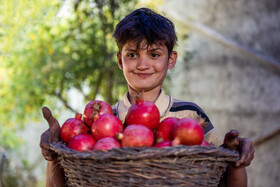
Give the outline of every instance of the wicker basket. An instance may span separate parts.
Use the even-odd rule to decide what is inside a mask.
[[[160,148],[119,148],[106,151],[92,151],[80,152],[67,148],[63,143],[53,143],[50,148],[58,154],[59,161],[64,169],[68,186],[103,186],[126,187],[135,186],[144,187],[148,186],[152,187],[161,186],[159,187],[168,186],[217,186],[221,177],[227,166],[227,162],[236,161],[239,157],[238,153],[221,147],[209,146],[180,146]]]

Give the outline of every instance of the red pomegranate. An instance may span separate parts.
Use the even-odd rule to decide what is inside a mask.
[[[154,133],[150,129],[145,126],[132,124],[126,127],[123,133],[119,133],[117,136],[117,138],[121,140],[121,143],[122,147],[150,147],[153,145],[154,141]]]
[[[79,134],[88,134],[89,132],[89,128],[85,125],[81,119],[82,115],[77,113],[75,116],[75,118],[70,118],[65,121],[60,130],[60,136],[63,142],[68,143],[70,139]]]
[[[169,118],[165,118],[163,121],[162,120],[159,124],[155,134],[156,142],[158,142],[158,143],[163,141],[172,140],[172,129],[174,125],[179,119],[180,118],[172,117],[167,117]]]
[[[168,140],[167,141],[163,141],[158,143],[153,146],[159,148],[165,147],[169,147],[173,145],[171,144],[172,142]]]
[[[114,114],[111,106],[107,103],[103,101],[97,100],[93,100],[95,101],[90,101],[86,106],[84,110],[83,117],[86,124],[91,128],[92,123],[97,120],[100,116],[106,113]]]
[[[106,138],[102,138],[97,141],[94,147],[94,150],[109,150],[113,148],[117,148],[121,147],[121,146],[120,142],[116,139],[111,137],[104,137]]]
[[[101,115],[99,119],[92,123],[91,132],[93,136],[96,140],[107,137],[116,137],[116,133],[122,132],[123,130],[123,125],[121,121],[117,117],[112,114],[107,113],[102,115]]]
[[[91,134],[80,134],[78,135],[77,135],[71,139],[67,145],[68,148],[73,149],[79,151],[93,150],[94,146],[96,142],[94,138],[93,138]]]
[[[158,109],[154,103],[153,102],[145,101],[141,98],[137,98],[139,99],[136,99],[136,104],[131,105],[128,110],[128,112],[125,118],[125,125],[129,125],[136,124],[143,125],[147,127],[152,130],[154,130],[158,126],[160,119],[160,114]]]
[[[172,144],[173,145],[177,145],[181,144],[186,145],[199,145],[202,143],[204,136],[203,130],[200,124],[195,120],[191,118],[183,118],[179,120],[178,121],[173,127],[172,132],[173,139]]]

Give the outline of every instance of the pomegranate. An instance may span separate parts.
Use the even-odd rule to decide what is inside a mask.
[[[204,146],[209,146],[212,145],[208,142],[204,140],[203,140],[201,144],[199,145]]]
[[[109,149],[121,147],[121,146],[120,142],[116,139],[111,137],[104,137],[106,138],[102,138],[97,141],[94,147],[94,150],[109,150]]]
[[[91,132],[93,136],[96,140],[98,140],[105,137],[114,137],[117,135],[115,134],[123,131],[123,125],[120,119],[119,119],[115,116],[112,114],[107,113],[102,115],[101,115],[99,119],[92,123]]]
[[[173,126],[172,133],[173,138],[172,145],[177,145],[181,144],[186,145],[199,145],[202,143],[204,136],[203,130],[200,124],[195,120],[191,118],[183,118],[179,120],[178,120],[176,124]]]
[[[70,118],[65,121],[60,130],[60,136],[63,142],[68,143],[70,139],[79,134],[88,134],[89,132],[89,128],[85,125],[81,119],[82,115],[78,113],[75,116],[75,118]]]
[[[77,135],[71,139],[67,145],[68,148],[73,149],[79,151],[93,150],[94,146],[96,142],[92,135],[90,134],[81,134]]]
[[[158,143],[153,146],[159,148],[166,147],[170,147],[172,144],[171,145],[172,141],[166,140],[168,141],[163,141]]]
[[[117,134],[117,138],[121,140],[121,143],[122,147],[149,147],[153,145],[154,141],[154,134],[152,130],[145,126],[133,124],[126,127],[123,133],[119,133]]]
[[[163,121],[162,120],[159,124],[155,134],[156,142],[158,143],[163,141],[172,140],[172,128],[175,123],[179,120],[179,118],[173,117],[167,117],[169,118],[165,118]]]
[[[158,126],[160,119],[160,114],[158,109],[154,103],[149,101],[145,101],[141,98],[137,98],[139,99],[136,99],[136,104],[131,105],[128,110],[128,112],[125,118],[125,125],[129,125],[136,124],[143,125],[147,127],[152,130],[154,130]]]
[[[92,123],[97,120],[100,116],[106,113],[114,114],[111,106],[107,103],[103,101],[97,100],[93,100],[95,101],[90,101],[86,106],[84,110],[83,117],[86,124],[91,128]]]

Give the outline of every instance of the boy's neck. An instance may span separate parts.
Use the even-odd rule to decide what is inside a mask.
[[[161,90],[161,88],[157,88],[155,89],[141,92],[142,96],[144,100],[144,101],[148,101],[155,102],[160,94]],[[131,104],[135,104],[135,98],[137,94],[138,94],[140,93],[136,91],[129,87],[128,96],[128,98]]]

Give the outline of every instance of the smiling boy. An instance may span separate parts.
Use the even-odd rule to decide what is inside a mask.
[[[115,115],[122,120],[124,119],[128,109],[134,102],[133,97],[138,93],[143,93],[144,100],[154,102],[157,106],[161,115],[161,120],[167,117],[176,117],[180,118],[187,117],[191,117],[196,119],[199,115],[209,123],[204,128],[205,140],[217,145],[221,144],[218,139],[213,127],[205,113],[194,103],[177,100],[168,95],[165,95],[162,85],[165,79],[168,70],[173,68],[175,66],[177,58],[177,52],[172,50],[177,40],[173,23],[166,18],[148,9],[141,8],[133,12],[117,24],[114,36],[119,49],[117,56],[119,68],[122,70],[128,85],[128,92],[124,95],[124,100],[119,102],[115,105],[113,107]]]
[[[222,145],[216,134],[214,127],[207,116],[200,107],[193,103],[179,100],[165,94],[162,86],[168,70],[175,66],[177,58],[177,52],[172,50],[176,43],[177,39],[173,23],[165,17],[160,15],[149,9],[145,8],[141,8],[134,11],[118,23],[114,34],[119,50],[117,56],[119,68],[122,70],[128,85],[128,91],[125,95],[123,100],[120,101],[113,106],[114,114],[122,120],[124,119],[129,107],[136,102],[133,99],[137,93],[142,92],[144,100],[154,102],[160,111],[161,120],[168,117],[176,117],[180,118],[187,117],[196,118],[200,115],[207,125],[203,129],[205,136],[205,140],[218,146]],[[230,166],[221,184],[229,186],[237,186],[239,187],[247,185],[247,179],[245,167],[249,165],[254,157],[254,149],[250,140],[246,138],[238,138],[238,131],[231,131],[225,135],[224,146],[229,148],[238,150],[241,155],[240,160],[234,165]],[[64,183],[64,176],[63,171],[58,164],[56,160],[56,156],[49,148],[49,144],[53,141],[58,139],[59,134],[56,133],[59,128],[58,122],[53,118],[51,113],[48,108],[44,107],[43,112],[45,118],[48,122],[50,127],[46,132],[42,134],[40,144],[43,156],[48,160],[47,171],[47,186],[62,186]]]
[[[168,70],[175,66],[177,58],[177,52],[173,50],[177,40],[174,25],[170,20],[165,17],[158,14],[151,10],[146,8],[136,10],[120,21],[115,30],[114,36],[119,49],[117,54],[118,64],[124,75],[128,85],[128,92],[125,94],[124,99],[113,106],[115,115],[122,120],[124,119],[129,107],[135,102],[133,96],[142,91],[144,100],[151,101],[155,103],[160,112],[161,120],[168,117],[176,117],[180,118],[189,117],[196,119],[200,115],[207,125],[202,127],[205,135],[204,139],[209,142],[220,147],[221,144],[213,126],[207,116],[199,106],[191,102],[181,101],[165,94],[162,85]],[[245,167],[250,164],[254,157],[254,149],[250,140],[246,138],[238,138],[238,132],[233,130],[226,134],[224,141],[224,146],[230,148],[235,148],[241,152],[241,159],[234,165],[229,167],[224,180],[220,183],[229,186],[247,186],[247,177]],[[229,145],[233,142],[234,145]]]

